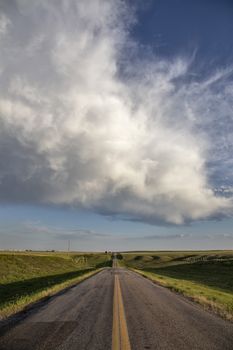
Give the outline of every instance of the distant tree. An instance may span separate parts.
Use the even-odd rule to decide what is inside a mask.
[[[120,260],[124,259],[123,258],[123,256],[119,253],[117,253],[116,258]]]

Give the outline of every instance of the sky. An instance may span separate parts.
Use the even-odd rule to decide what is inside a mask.
[[[67,250],[69,241],[72,250],[161,250],[184,249],[233,249],[233,68],[233,3],[226,0],[135,0],[50,0],[0,0],[0,249],[46,249]]]

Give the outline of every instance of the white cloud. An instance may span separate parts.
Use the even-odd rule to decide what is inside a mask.
[[[10,25],[10,21],[8,17],[3,14],[0,14],[0,37],[4,35],[7,31],[7,27]]]
[[[136,47],[129,39],[127,18],[132,22],[132,13],[118,0],[69,1],[40,1],[29,6],[29,1],[18,1],[13,13],[10,6],[7,15],[14,24],[6,34],[7,42],[0,43],[5,53],[0,59],[2,70],[2,81],[0,86],[0,195],[3,201],[45,203],[79,206],[105,214],[154,223],[162,222],[179,224],[185,221],[208,218],[231,213],[232,199],[216,196],[211,178],[217,165],[209,169],[208,162],[213,162],[225,152],[222,148],[222,137],[213,132],[220,119],[232,118],[231,106],[233,91],[228,81],[230,70],[219,71],[204,79],[188,82],[190,59],[180,58],[169,61],[158,59],[141,63],[127,60],[124,54],[130,45]],[[224,81],[224,90],[220,89]]]

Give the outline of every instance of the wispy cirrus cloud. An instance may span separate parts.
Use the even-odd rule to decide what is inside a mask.
[[[197,239],[200,240],[205,239],[212,240],[221,239],[225,239],[230,240],[228,239],[233,239],[233,233],[223,233],[215,234],[217,233],[208,234],[203,232],[197,236],[197,234],[185,233],[172,234],[168,234],[158,235],[160,234],[152,235],[148,235],[142,236],[138,239],[153,240],[184,240],[189,239],[193,240]]]
[[[20,226],[22,231],[27,234],[37,234],[42,235],[44,234],[59,240],[83,240],[96,239],[100,238],[109,237],[109,235],[107,234],[101,233],[91,230],[77,227],[73,228],[61,227],[63,226],[45,225],[38,221],[25,221],[27,222],[22,222]]]
[[[11,1],[2,3],[1,16],[5,20],[1,22],[0,93],[0,197],[2,202],[44,203],[82,207],[105,215],[153,223],[181,224],[185,222],[232,214],[232,197],[218,190],[224,185],[231,186],[233,125],[232,120],[233,85],[231,79],[232,67],[214,72],[205,77],[191,77],[192,60],[183,56],[167,60],[156,58],[136,60],[131,51],[137,53],[137,44],[130,39],[129,29],[134,20],[131,10],[124,2],[116,0],[70,1]],[[130,53],[130,60],[124,55]]]

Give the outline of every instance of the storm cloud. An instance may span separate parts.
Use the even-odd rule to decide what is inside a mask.
[[[84,208],[105,215],[151,223],[179,224],[189,221],[231,215],[232,211],[230,172],[232,168],[231,154],[233,125],[232,120],[233,86],[231,80],[232,66],[210,73],[207,77],[189,77],[194,58],[178,57],[168,60],[152,57],[137,61],[137,43],[130,38],[130,30],[136,19],[127,4],[119,0],[106,0],[76,1],[72,0],[52,1],[9,0],[0,2],[0,202],[64,205]],[[223,190],[227,185],[228,195]]]

